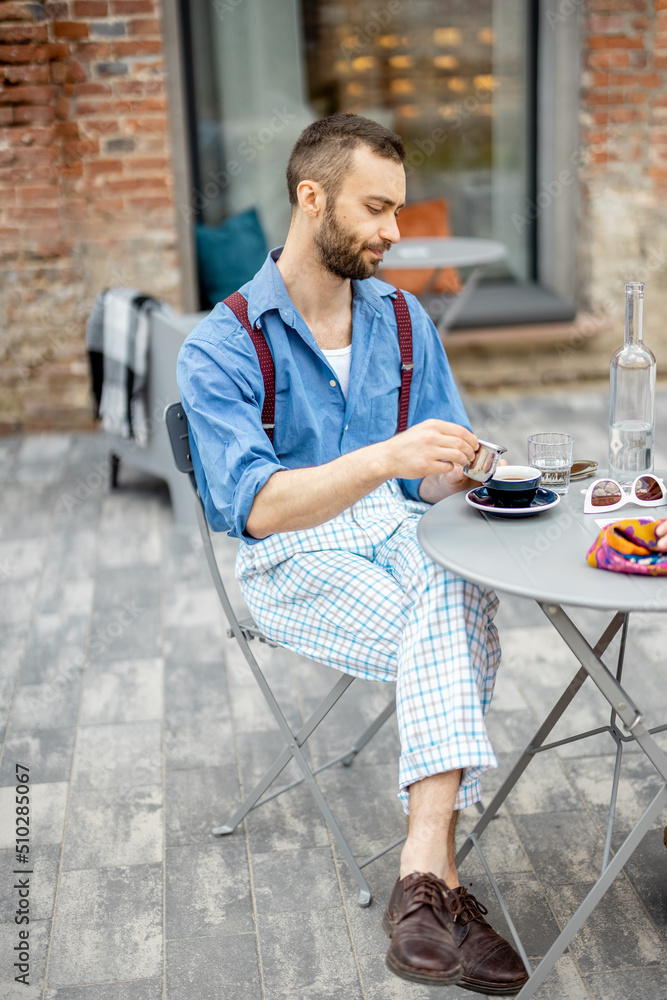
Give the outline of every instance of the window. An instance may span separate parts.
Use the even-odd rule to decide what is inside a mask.
[[[538,52],[557,41],[538,34],[538,13],[550,0],[534,4],[521,0],[364,0],[184,0],[191,34],[190,75],[194,119],[195,209],[198,220],[212,225],[251,207],[257,208],[270,247],[283,243],[290,220],[283,172],[292,146],[301,129],[315,118],[346,110],[368,116],[400,133],[407,149],[408,202],[438,197],[448,200],[451,235],[496,238],[508,248],[506,261],[489,269],[458,323],[469,325],[571,317],[573,310],[560,289],[540,287],[541,255],[552,260],[559,255],[540,238],[540,226],[550,233],[550,218],[526,219],[527,207],[535,201],[540,161],[539,141],[549,146],[548,123],[538,136]],[[561,221],[553,230],[562,242],[567,229]]]

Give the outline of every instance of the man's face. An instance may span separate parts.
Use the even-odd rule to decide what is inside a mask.
[[[322,266],[339,278],[361,280],[375,275],[385,252],[400,239],[396,217],[405,200],[405,173],[402,165],[374,154],[364,146],[353,151],[352,161],[335,202],[328,200],[320,227],[314,238]]]

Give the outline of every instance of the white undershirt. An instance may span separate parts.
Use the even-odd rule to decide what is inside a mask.
[[[352,344],[347,346],[339,349],[321,349],[323,353],[338,376],[339,383],[345,397],[347,398],[350,374]]]

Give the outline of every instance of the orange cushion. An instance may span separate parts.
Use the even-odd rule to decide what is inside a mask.
[[[406,205],[400,212],[398,219],[398,225],[401,237],[450,236],[447,202],[443,199],[432,199]],[[381,273],[382,278],[392,284],[404,290],[418,295],[424,292],[434,275],[436,275],[430,290],[434,292],[454,294],[460,292],[462,285],[458,271],[456,268],[399,269],[386,268]]]

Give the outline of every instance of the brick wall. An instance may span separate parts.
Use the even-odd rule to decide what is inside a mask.
[[[71,0],[60,2],[0,0],[0,432],[91,426],[88,370],[84,344],[85,321],[96,292],[109,285],[132,285],[180,307],[180,293],[163,58],[160,3],[153,0]]]
[[[582,89],[580,107],[582,166],[580,173],[581,214],[580,251],[583,278],[581,291],[589,306],[613,319],[618,344],[623,331],[624,282],[634,280],[645,281],[645,338],[657,355],[660,375],[667,375],[667,248],[667,0],[584,0],[582,24]]]

